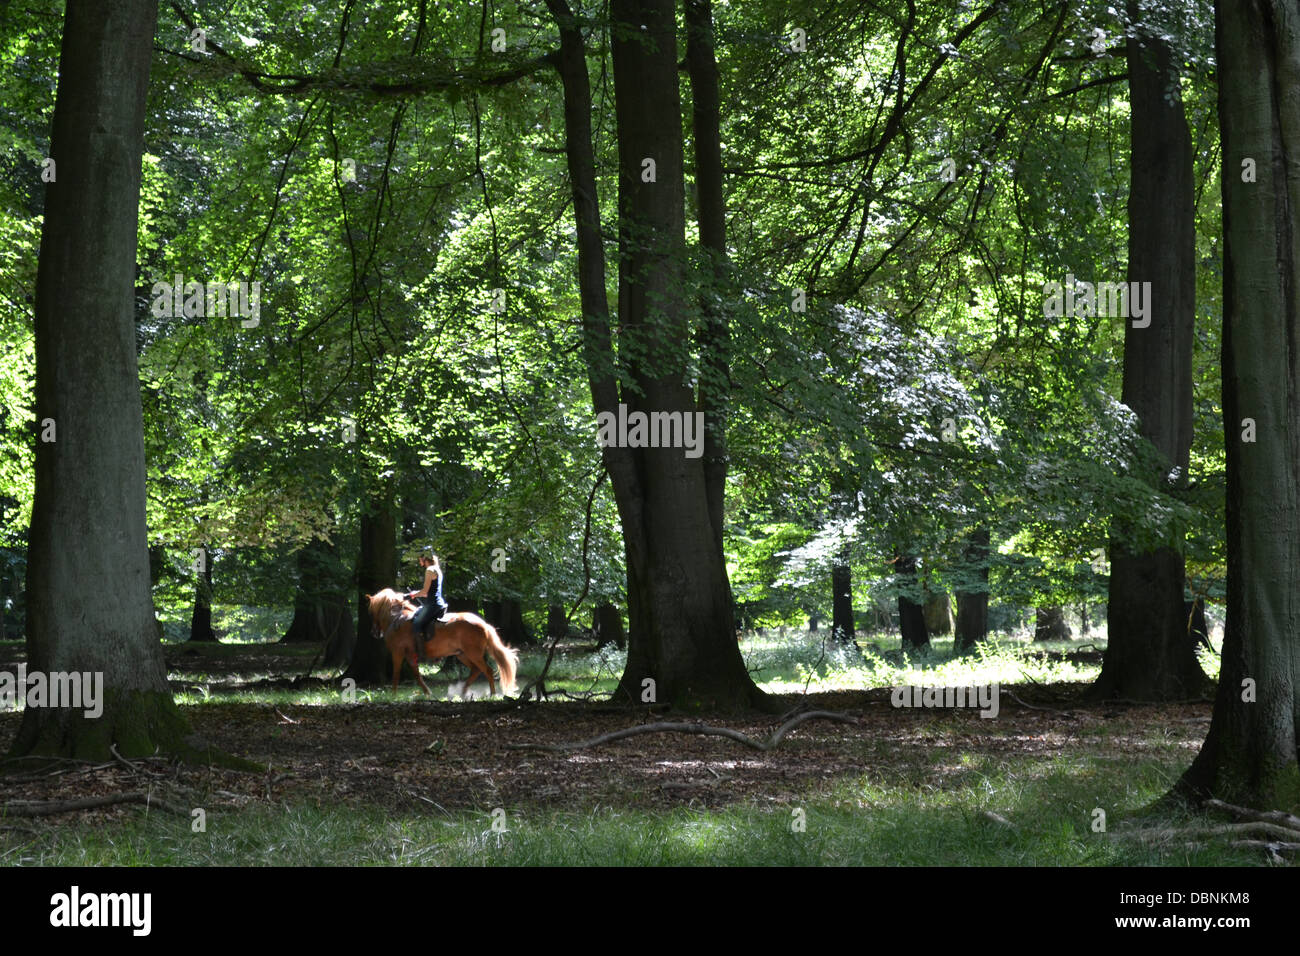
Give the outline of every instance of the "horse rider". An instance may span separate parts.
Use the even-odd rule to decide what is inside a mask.
[[[418,598],[424,599],[424,604],[412,616],[401,614],[394,617],[384,634],[385,638],[404,621],[410,620],[421,641],[426,640],[426,632],[432,623],[444,624],[449,623],[448,612],[449,608],[442,594],[443,575],[437,558],[431,548],[425,548],[419,557],[419,563],[424,572],[423,586],[417,591],[409,591],[404,595],[407,599]]]

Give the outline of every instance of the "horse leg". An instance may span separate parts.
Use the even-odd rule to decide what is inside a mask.
[[[495,685],[490,667],[480,653],[477,659],[478,660],[470,665],[483,674],[489,684],[490,692],[490,696],[495,696]]]
[[[414,648],[408,654],[408,661],[419,685],[426,696],[431,696],[431,692],[422,678]]]
[[[468,695],[470,685],[478,678],[478,670],[471,660],[470,661],[462,651],[456,655],[458,661],[468,668],[469,674],[462,688],[462,700]]]
[[[393,649],[391,653],[392,659],[392,669],[393,673],[392,690],[395,693],[397,689],[401,671],[402,661],[402,652],[398,649]]]

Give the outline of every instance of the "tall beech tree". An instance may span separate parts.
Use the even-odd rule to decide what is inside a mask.
[[[110,746],[127,757],[187,749],[188,728],[172,700],[154,621],[145,520],[145,462],[133,308],[145,103],[157,10],[156,0],[68,0],[50,145],[57,177],[47,185],[35,299],[36,417],[54,429],[53,440],[36,443],[34,500],[27,579],[27,643],[30,669],[43,672],[96,672],[103,675],[103,712],[88,718],[81,707],[26,707],[11,754],[110,759]]]
[[[1156,447],[1161,473],[1149,476],[1152,485],[1166,490],[1186,485],[1192,436],[1192,365],[1195,311],[1195,227],[1192,147],[1175,68],[1167,42],[1142,27],[1138,0],[1129,0],[1128,13],[1135,26],[1126,43],[1131,105],[1131,163],[1128,208],[1128,281],[1151,283],[1145,328],[1125,320],[1122,401],[1137,414],[1140,434]],[[1206,683],[1188,636],[1184,599],[1184,564],[1182,530],[1153,548],[1134,547],[1132,530],[1117,520],[1111,534],[1108,625],[1109,638],[1100,675],[1092,691],[1098,695],[1136,699],[1181,699],[1198,694]]]
[[[954,648],[960,652],[972,651],[977,644],[986,639],[988,628],[988,585],[989,577],[988,558],[990,547],[990,533],[987,527],[979,527],[970,532],[966,540],[964,555],[967,566],[966,573],[968,582],[957,588],[957,613],[954,640]]]
[[[678,79],[675,11],[672,0],[616,0],[611,6],[611,45],[616,101],[619,177],[619,360],[629,373],[620,381],[613,373],[615,354],[605,293],[605,270],[591,129],[591,95],[580,26],[565,0],[547,0],[562,37],[558,65],[564,87],[566,148],[576,219],[584,347],[595,412],[616,413],[621,402],[629,409],[693,415],[698,406],[688,370],[693,308],[687,291],[682,116]],[[628,586],[629,657],[618,693],[631,700],[739,709],[767,702],[746,671],[734,637],[734,618],[723,552],[710,509],[705,458],[687,458],[681,448],[607,447],[602,450],[622,522]],[[722,402],[705,400],[716,422]]]
[[[1221,0],[1216,5],[1216,40],[1223,163],[1224,309],[1222,368],[1227,475],[1227,615],[1218,690],[1207,740],[1177,789],[1196,798],[1211,796],[1247,806],[1300,809],[1300,553],[1300,481],[1295,468],[1300,456],[1300,248],[1293,228],[1300,183],[1300,20],[1293,0]],[[1257,441],[1244,440],[1243,420],[1255,422]]]

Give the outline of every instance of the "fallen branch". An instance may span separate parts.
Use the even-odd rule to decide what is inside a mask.
[[[132,772],[139,772],[139,767],[126,758],[121,755],[118,751],[115,743],[110,743],[110,751],[115,760],[120,763]]]
[[[85,810],[126,803],[136,803],[184,816],[189,816],[188,810],[169,803],[161,798],[138,791],[133,792],[63,801],[17,801],[4,805],[0,810],[0,816],[9,817],[33,817]]]
[[[585,741],[555,745],[547,744],[507,744],[505,749],[530,750],[540,750],[557,753],[583,749],[641,734],[665,732],[684,733],[725,737],[765,752],[776,747],[788,732],[809,719],[824,719],[847,723],[857,723],[857,719],[846,715],[827,711],[810,711],[798,715],[782,725],[765,741],[757,740],[735,730],[698,723],[678,722],[661,722],[640,725],[616,731]]]
[[[1015,824],[1001,815],[993,811],[987,810],[982,810],[977,814],[982,818],[996,824],[1009,828],[1015,829]]]
[[[1225,812],[1242,819],[1274,823],[1300,832],[1300,817],[1281,811],[1260,811],[1231,804],[1212,798],[1204,801],[1204,807]]]
[[[1276,837],[1284,841],[1300,839],[1300,831],[1267,822],[1257,821],[1253,822],[1228,824],[1206,827],[1147,829],[1112,831],[1107,835],[1117,839],[1136,839],[1142,842],[1151,843],[1165,842],[1174,839],[1192,839],[1201,840],[1221,836],[1242,836],[1257,833]]]

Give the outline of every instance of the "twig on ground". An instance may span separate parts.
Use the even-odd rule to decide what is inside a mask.
[[[139,766],[122,756],[118,751],[115,743],[110,743],[110,751],[116,761],[126,767],[134,773],[139,772]]]
[[[1006,688],[1001,688],[1001,692],[1004,693],[1021,706],[1031,710],[1055,713],[1072,717],[1075,716],[1073,712],[1050,707],[1043,707],[1027,703],[1020,698],[1010,690]]]
[[[156,807],[167,812],[185,816],[189,816],[189,811],[170,803],[159,797],[140,791],[60,801],[15,801],[4,805],[0,810],[0,815],[8,817],[33,817],[85,810],[126,803],[138,803],[150,807]]]
[[[664,732],[686,733],[726,737],[762,751],[767,751],[776,747],[789,731],[809,719],[824,719],[847,723],[857,723],[857,718],[828,711],[809,711],[793,718],[782,725],[765,741],[757,740],[732,729],[688,722],[660,722],[641,725],[616,731],[585,741],[563,744],[507,744],[505,749],[530,750],[540,750],[557,753],[589,748],[624,738],[642,734]]]

